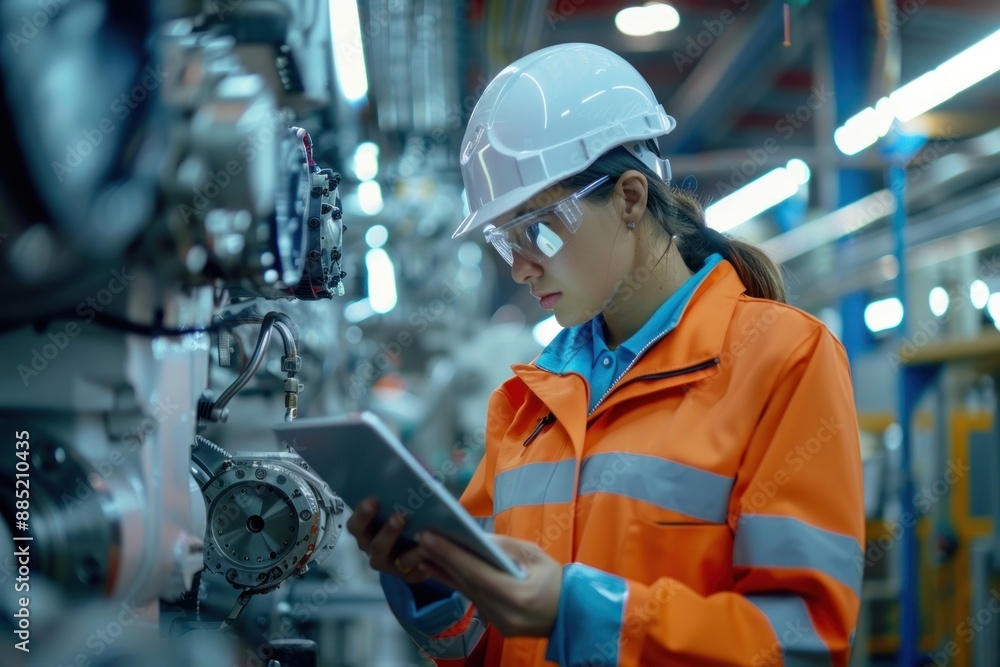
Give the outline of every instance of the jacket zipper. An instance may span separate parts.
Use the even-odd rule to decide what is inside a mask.
[[[640,376],[629,381],[665,379],[695,372],[713,367],[720,363],[720,358],[714,358],[709,360],[687,367],[667,372]],[[644,351],[655,342],[655,340],[646,345],[636,358],[612,384],[609,388],[588,414],[588,418],[592,415],[611,392],[615,388],[617,384],[632,367]]]
[[[550,412],[549,414],[539,420],[538,424],[533,431],[523,443],[523,447],[529,446],[536,438],[544,428],[546,426],[554,422],[556,418],[554,414]]]
[[[637,380],[652,380],[669,378],[710,368],[720,363],[720,358],[715,358],[689,367],[663,373],[640,376]]]
[[[629,381],[664,379],[701,371],[715,366],[720,363],[720,358],[714,358],[688,367],[666,372],[641,376]],[[536,426],[523,443],[523,447],[529,446],[538,436],[544,428],[556,420],[555,414],[551,412],[545,416],[541,418]],[[634,360],[623,374],[618,377],[609,389],[595,406],[594,411],[606,397],[610,394],[611,390],[630,368],[634,364]]]

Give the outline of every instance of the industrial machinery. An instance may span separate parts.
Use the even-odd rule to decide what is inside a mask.
[[[335,360],[332,297],[344,294],[343,225],[338,172],[318,165],[311,138],[331,131],[331,55],[328,4],[314,0],[145,2],[12,0],[0,6],[0,26],[10,46],[0,53],[0,125],[6,161],[0,185],[0,348],[5,370],[1,391],[0,536],[0,606],[8,640],[0,649],[2,665],[239,664],[250,662],[237,634],[218,631],[235,625],[252,595],[268,593],[327,557],[343,530],[344,504],[295,452],[276,447],[261,424],[296,418],[301,406],[323,392],[325,371]],[[269,665],[298,664],[309,643],[288,637],[270,647]],[[233,399],[240,392],[261,401],[257,422],[248,425]],[[284,349],[280,357],[270,344],[276,331]],[[222,605],[222,620],[207,612]]]

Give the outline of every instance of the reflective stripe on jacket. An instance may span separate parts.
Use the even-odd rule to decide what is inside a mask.
[[[648,349],[588,417],[589,396],[585,379],[573,373],[558,375],[527,364],[512,367],[516,374],[494,392],[490,404],[485,456],[461,500],[474,517],[492,518],[496,533],[533,541],[566,566],[558,617],[551,638],[509,638],[480,623],[473,608],[459,598],[447,626],[431,638],[407,628],[439,665],[493,665],[750,666],[846,665],[857,616],[863,566],[863,496],[857,422],[847,358],[841,345],[818,320],[788,305],[749,297],[731,264],[724,261],[705,278],[673,333]]]

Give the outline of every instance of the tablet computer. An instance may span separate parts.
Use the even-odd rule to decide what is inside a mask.
[[[454,497],[376,415],[367,411],[333,417],[310,418],[277,425],[272,428],[281,442],[292,447],[330,487],[340,497],[353,509],[365,498],[375,497],[379,503],[378,523],[386,521],[393,512],[400,512],[407,520],[400,541],[407,548],[417,545],[413,537],[422,530],[432,530],[454,541],[502,571],[523,578],[524,573],[508,554],[498,547]]]

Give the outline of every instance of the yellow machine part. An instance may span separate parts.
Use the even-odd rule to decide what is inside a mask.
[[[960,632],[970,612],[972,594],[970,548],[974,541],[993,534],[993,521],[991,517],[971,515],[972,474],[957,475],[943,501],[950,502],[947,512],[958,545],[951,558],[943,563],[935,562],[937,536],[929,517],[921,516],[916,523],[918,547],[920,641],[918,648],[924,652],[938,651],[950,641],[957,643],[957,649],[949,658],[949,667],[967,667],[971,666],[972,652],[967,633]],[[899,647],[899,607],[897,590],[896,554],[889,553],[899,534],[899,526],[878,518],[866,521],[867,561],[865,579],[866,591],[879,599],[872,600],[869,651],[873,654],[893,654]],[[946,460],[968,466],[972,458],[970,444],[972,437],[982,435],[993,437],[992,414],[983,412],[956,411],[951,414]],[[894,421],[890,414],[859,415],[862,430],[880,434]],[[921,412],[915,419],[917,432],[933,429],[932,416]]]

